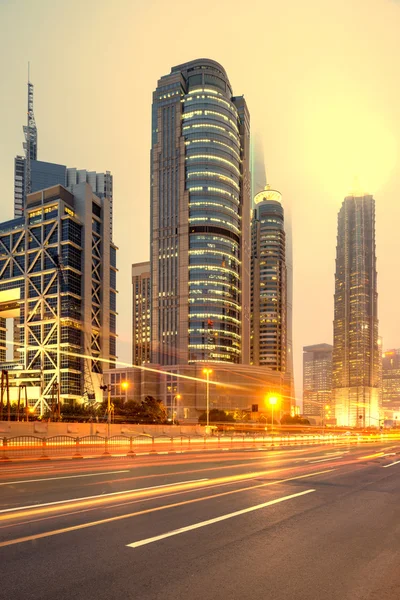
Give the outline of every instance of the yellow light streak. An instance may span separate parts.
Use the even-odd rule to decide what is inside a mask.
[[[370,454],[372,455],[367,455],[360,457],[356,457],[359,459],[357,460],[368,459],[378,458],[384,455],[386,453],[382,452],[378,452],[380,453]]]
[[[202,497],[162,506],[143,510],[132,513],[121,515],[73,526],[33,535],[6,541],[0,543],[0,548],[26,542],[83,529],[138,516],[177,507],[195,503],[210,499],[221,497],[258,488],[276,485],[290,481],[300,479],[307,478],[323,474],[330,473],[336,469],[327,470],[293,477],[255,485],[242,488],[238,490],[232,490]],[[253,474],[254,478],[258,474]]]
[[[57,353],[73,357],[90,359],[109,364],[110,360],[87,354],[77,353],[55,348],[51,348],[47,346],[25,346],[22,344],[11,340],[6,343],[23,347],[24,351],[32,350],[37,351],[41,349],[48,353]],[[117,360],[112,363],[124,367],[138,369],[144,371],[168,375],[173,374],[174,377],[204,383],[202,378],[181,374],[174,371],[166,371],[161,369],[157,369],[141,365],[137,365]],[[234,389],[244,389],[243,386],[225,383],[221,383],[217,381],[210,380],[209,383],[218,386],[228,387]]]

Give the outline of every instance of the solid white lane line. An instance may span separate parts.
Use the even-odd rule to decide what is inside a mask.
[[[323,462],[335,460],[342,458],[342,456],[336,456],[338,457],[333,457],[320,460],[316,460],[308,461],[309,463],[310,464]]]
[[[28,506],[21,506],[0,510],[0,514],[9,512],[13,512],[17,511],[22,510],[32,509],[61,504],[78,501],[87,500],[112,496],[128,494],[130,493],[175,486],[188,483],[192,483],[199,482],[208,481],[207,477],[202,479],[190,480],[177,482],[155,486],[126,490],[104,494],[100,494],[92,496],[83,497],[68,499],[46,503],[30,505]]]
[[[117,470],[119,471],[102,472],[98,473],[75,475],[67,476],[63,476],[48,478],[37,479],[25,480],[12,481],[1,483],[0,482],[0,486],[19,484],[37,482],[43,482],[57,480],[67,479],[88,477],[92,477],[110,474],[129,473],[131,470]]]
[[[135,548],[168,538],[183,533],[197,529],[222,521],[254,511],[298,497],[317,491],[314,489],[310,489],[305,491],[276,499],[244,509],[223,515],[218,517],[181,528],[156,536],[128,544],[127,547]]]
[[[387,465],[383,465],[383,468],[387,468],[393,466],[397,464],[400,464],[400,460],[398,461],[396,461]]]

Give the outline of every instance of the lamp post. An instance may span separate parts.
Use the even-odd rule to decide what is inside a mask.
[[[174,396],[172,400],[172,425],[174,425],[174,424],[175,418],[174,420],[175,413],[174,409],[175,403],[176,400],[180,400],[182,395],[178,394]]]
[[[110,384],[106,384],[101,386],[100,385],[100,389],[108,392],[107,399],[107,436],[109,439],[110,435],[111,415],[111,386]]]
[[[125,380],[121,382],[121,392],[125,393],[124,394],[123,402],[126,402],[127,400],[127,392],[129,388],[129,384],[130,385],[128,381]],[[121,394],[122,396],[122,393]]]
[[[329,419],[331,414],[330,409],[330,405],[328,404],[324,406],[324,407],[322,415],[322,429],[323,435],[325,432],[326,424],[326,420],[328,417]]]
[[[212,369],[206,368],[203,369],[203,374],[207,375],[206,376],[206,432],[208,435],[209,431],[209,377],[212,372]]]

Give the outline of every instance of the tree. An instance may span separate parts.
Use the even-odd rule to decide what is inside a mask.
[[[295,425],[299,424],[304,425],[310,425],[310,424],[309,420],[298,415],[292,416],[289,414],[284,414],[280,421],[282,425]]]
[[[156,399],[152,396],[146,396],[145,400],[141,403],[143,413],[143,417],[148,419],[150,422],[161,423],[165,423],[167,420],[167,411],[165,407],[161,401]]]
[[[209,412],[209,422],[234,422],[235,420],[234,415],[219,409],[211,409]],[[199,422],[206,422],[207,418],[206,411],[199,416]]]

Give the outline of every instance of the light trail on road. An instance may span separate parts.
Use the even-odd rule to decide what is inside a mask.
[[[146,509],[132,513],[114,516],[96,521],[88,522],[73,526],[32,535],[5,541],[0,543],[0,548],[25,542],[79,530],[135,517],[151,513],[209,500],[243,492],[261,488],[276,485],[332,472],[333,470],[311,473],[294,477],[258,484],[235,490],[231,490],[187,500],[178,503],[168,504],[157,507]],[[16,516],[18,517],[24,516],[23,514]],[[181,490],[182,493],[187,490]],[[32,514],[31,510],[28,514]]]

